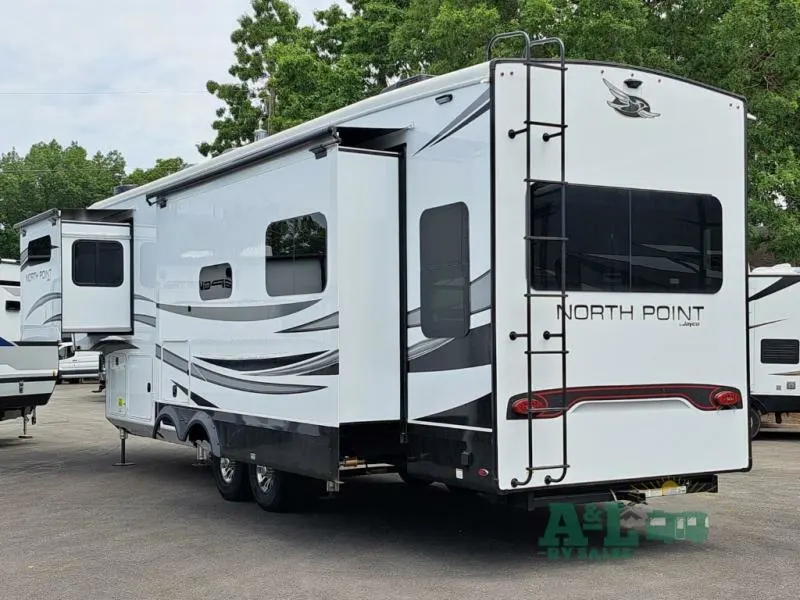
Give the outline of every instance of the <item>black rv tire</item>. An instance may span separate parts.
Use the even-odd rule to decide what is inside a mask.
[[[759,411],[753,408],[749,408],[749,425],[750,439],[754,439],[760,431],[761,425],[761,415]]]
[[[270,512],[292,512],[306,507],[315,498],[316,484],[323,484],[323,482],[298,475],[277,470],[265,465],[258,465],[250,464],[249,469],[249,479],[253,497],[256,503],[264,510]]]
[[[212,469],[215,483],[219,492],[224,499],[230,501],[246,501],[252,499],[247,464],[215,456],[212,459]]]

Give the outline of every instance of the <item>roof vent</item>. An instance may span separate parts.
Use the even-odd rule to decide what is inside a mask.
[[[117,195],[135,188],[139,186],[135,184],[121,184],[123,185],[118,185],[113,188],[113,195]]]
[[[436,77],[433,75],[423,73],[411,76],[407,78],[398,80],[398,81],[388,86],[381,91],[381,93],[385,93],[390,91],[411,85],[416,83],[422,81]]]
[[[264,139],[268,136],[267,131],[260,127],[254,131],[254,141],[258,141]]]

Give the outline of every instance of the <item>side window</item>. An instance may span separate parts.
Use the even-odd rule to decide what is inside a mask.
[[[722,286],[722,206],[716,198],[705,195],[578,185],[568,185],[566,189],[566,263],[562,268],[561,241],[531,240],[531,286],[541,290],[560,290],[563,272],[566,291],[587,291],[714,294]],[[537,184],[532,188],[531,235],[556,238],[562,236],[561,215],[562,192],[558,185]]]
[[[467,336],[470,326],[470,281],[469,226],[468,208],[463,202],[459,202],[425,210],[420,217],[420,271],[421,327],[423,334],[429,338],[453,338]]]
[[[800,341],[795,339],[763,339],[761,342],[761,363],[766,364],[796,364],[800,363]]]
[[[212,300],[229,298],[232,293],[232,270],[229,263],[221,263],[201,268],[199,278],[199,292],[201,300]]]
[[[27,248],[27,264],[32,265],[46,263],[51,260],[51,250],[52,246],[51,241],[51,237],[48,235],[29,241]]]
[[[9,312],[20,312],[20,301],[12,300],[7,300],[5,303],[5,310]]]
[[[325,289],[327,278],[327,223],[325,217],[320,212],[294,218],[270,223],[266,232],[266,256],[265,273],[267,293],[271,296],[278,296],[320,293]]]
[[[122,244],[117,241],[95,240],[78,240],[73,243],[72,250],[72,282],[78,286],[101,287],[117,287],[122,285],[124,276],[124,254]]]

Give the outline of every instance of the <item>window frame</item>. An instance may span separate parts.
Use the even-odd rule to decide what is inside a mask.
[[[427,207],[420,214],[418,226],[420,317],[420,328],[424,336],[429,339],[462,338],[470,334],[471,327],[471,288],[470,271],[471,267],[470,228],[470,217],[468,205],[462,201]],[[457,207],[460,211],[459,220],[462,225],[462,232],[459,238],[459,261],[450,263],[430,263],[425,261],[426,240],[424,239],[425,219],[435,211],[450,210]],[[431,274],[440,271],[446,271],[460,269],[459,278],[464,282],[461,286],[462,304],[464,308],[458,328],[452,325],[453,320],[444,325],[431,323],[427,320],[435,314],[433,306],[426,311],[426,298],[432,298],[435,285],[428,280]]]
[[[84,238],[74,240],[71,246],[71,283],[77,287],[100,288],[113,289],[121,287],[125,284],[125,247],[119,240],[109,239],[99,239]],[[106,284],[100,284],[96,282],[97,268],[99,260],[97,256],[100,244],[107,244],[115,246],[120,249],[120,255],[121,259],[120,264],[120,278],[118,283],[112,285]],[[95,244],[95,262],[94,267],[95,283],[80,283],[75,279],[76,271],[76,255],[79,245],[88,243]]]
[[[224,262],[204,266],[200,268],[198,276],[198,293],[201,301],[205,302],[209,301],[229,299],[232,295],[233,291],[233,284],[232,267],[229,262]],[[225,279],[229,279],[230,283],[229,287],[224,285],[220,288],[224,290],[229,290],[228,294],[224,296],[214,297],[204,297],[203,292],[206,291],[214,291],[214,286],[209,287],[208,290],[204,290],[202,287],[204,281],[203,276],[203,272],[210,269],[219,268],[223,266],[226,270]],[[212,282],[217,278],[212,278]]]
[[[329,280],[328,272],[329,262],[329,230],[328,217],[321,211],[317,210],[294,216],[270,221],[264,231],[264,247],[265,251],[264,262],[264,282],[267,295],[272,298],[283,298],[289,296],[311,296],[322,294],[326,291]],[[321,289],[312,292],[274,293],[269,286],[269,262],[280,262],[293,261],[297,258],[297,254],[287,255],[267,255],[269,244],[270,229],[275,225],[290,222],[296,222],[309,217],[316,223],[315,217],[321,218],[324,235],[324,250],[322,254],[301,254],[300,257],[315,257],[321,260]]]
[[[723,267],[725,251],[724,238],[725,207],[718,197],[710,193],[684,192],[652,188],[639,188],[577,183],[565,184],[567,188],[597,189],[612,192],[626,192],[628,197],[628,278],[626,289],[603,289],[589,290],[571,287],[567,284],[564,289],[570,293],[637,294],[681,294],[705,296],[712,296],[718,294],[724,286],[725,274]],[[719,256],[720,277],[714,291],[699,289],[657,289],[647,290],[634,288],[633,273],[631,266],[631,256],[637,256],[630,251],[634,248],[635,236],[631,236],[632,228],[632,196],[637,193],[662,194],[677,196],[709,199],[716,203],[720,217],[720,246],[718,251],[710,250],[714,257]],[[527,228],[533,236],[533,211],[537,188],[554,187],[560,196],[561,182],[546,180],[537,180],[528,185],[528,197],[526,201],[526,218]],[[559,285],[539,287],[534,286],[534,273],[538,265],[535,254],[534,241],[529,241],[526,246],[527,262],[526,274],[528,286],[533,292],[544,292],[561,291]],[[569,214],[569,202],[567,202],[567,214]],[[560,229],[556,235],[562,235]],[[565,234],[569,237],[569,231]]]

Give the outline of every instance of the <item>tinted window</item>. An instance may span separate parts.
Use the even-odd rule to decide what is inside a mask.
[[[199,278],[199,295],[202,300],[212,300],[229,298],[232,293],[232,270],[230,264],[225,263],[208,266],[201,268]]]
[[[763,339],[761,342],[761,362],[765,364],[795,364],[800,363],[800,341],[793,339]]]
[[[451,338],[467,336],[470,324],[470,299],[469,224],[467,207],[463,202],[429,209],[422,213],[420,221],[420,272],[421,328],[424,335],[430,338]]]
[[[49,262],[51,258],[51,247],[52,249],[51,239],[49,235],[30,240],[27,247],[27,264],[32,265]]]
[[[719,290],[722,280],[722,210],[719,201],[711,196],[573,185],[566,186],[566,245],[565,286],[568,291],[581,291],[714,293]],[[531,211],[532,236],[562,237],[561,212],[561,187],[553,185],[539,185],[533,188]],[[532,286],[544,290],[559,290],[562,274],[561,243],[556,241],[532,241]]]
[[[75,241],[72,247],[72,279],[74,284],[79,286],[118,287],[123,283],[124,273],[124,254],[122,244],[117,241],[87,240]]]
[[[308,215],[271,223],[266,231],[266,288],[269,296],[276,296],[319,293],[325,289],[327,274],[327,226],[325,217],[320,212]]]

